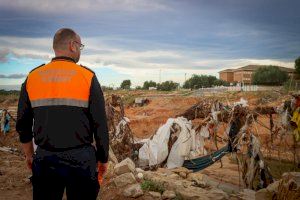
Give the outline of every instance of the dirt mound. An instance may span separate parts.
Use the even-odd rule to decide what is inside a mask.
[[[167,121],[167,119],[171,117],[175,117],[176,115],[181,113],[192,105],[199,101],[199,98],[193,97],[161,97],[159,98],[151,98],[149,104],[143,107],[130,107],[125,109],[125,115],[131,120],[130,124],[132,131],[136,137],[141,138],[147,138],[153,135],[158,128]]]

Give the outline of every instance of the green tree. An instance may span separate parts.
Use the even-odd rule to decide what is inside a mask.
[[[287,72],[280,70],[280,68],[276,66],[270,66],[272,65],[265,67],[261,67],[256,70],[252,76],[252,82],[253,84],[262,85],[281,85],[288,80],[289,77]]]
[[[216,86],[229,86],[230,84],[229,83],[225,81],[220,79],[217,79],[215,80],[213,85]]]
[[[143,85],[143,89],[148,90],[150,86],[151,87],[156,87],[157,85],[157,83],[151,80],[149,81],[145,81]]]
[[[209,87],[223,85],[229,85],[226,82],[218,79],[214,76],[208,75],[199,75],[193,74],[191,78],[185,81],[184,85],[182,86],[185,88],[192,89],[196,89],[204,87]]]
[[[120,86],[121,89],[130,89],[131,85],[131,81],[129,80],[123,80],[123,81]]]
[[[295,69],[298,74],[300,74],[300,55],[295,61]]]
[[[171,91],[177,89],[179,85],[180,84],[172,81],[166,81],[164,82],[160,83],[162,84],[157,84],[157,90],[166,91]]]

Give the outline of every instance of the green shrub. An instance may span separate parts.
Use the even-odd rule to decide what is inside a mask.
[[[198,89],[204,87],[204,88],[216,86],[222,86],[220,85],[227,86],[230,84],[222,80],[218,79],[214,76],[208,75],[201,75],[193,74],[192,77],[185,81],[183,85],[183,88],[190,89]]]
[[[257,69],[254,73],[252,77],[252,83],[258,85],[268,85],[273,86],[278,85],[282,85],[287,81],[289,77],[287,72],[281,70],[279,67],[275,66],[267,66],[265,67],[261,67]]]
[[[157,90],[166,91],[172,91],[177,89],[179,85],[180,84],[172,81],[166,81],[158,84],[157,85]]]
[[[148,180],[144,180],[141,184],[141,186],[142,190],[147,191],[151,191],[158,192],[162,194],[165,190],[165,189],[162,184],[154,182],[155,181]]]

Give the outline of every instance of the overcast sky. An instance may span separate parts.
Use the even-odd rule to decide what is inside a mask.
[[[193,74],[208,74],[217,76],[220,69],[241,67],[250,64],[270,64],[290,67],[294,67],[294,61],[300,54],[300,0],[294,0],[88,0],[84,1],[64,0],[0,0],[0,85],[17,85],[22,83],[30,70],[41,64],[49,62],[53,56],[52,45],[52,38],[57,29],[64,27],[72,28],[82,36],[82,42],[85,46],[80,62],[95,71],[102,85],[119,86],[122,80],[131,79],[134,86],[140,85],[147,80],[159,81],[159,73],[161,69],[162,81],[171,80],[183,83],[186,72],[188,78]]]

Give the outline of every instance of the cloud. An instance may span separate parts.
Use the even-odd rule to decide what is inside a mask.
[[[7,62],[7,57],[9,53],[9,50],[7,49],[0,49],[0,63],[1,63]]]
[[[0,79],[21,79],[27,76],[28,75],[22,74],[16,74],[6,75],[0,74]]]
[[[150,0],[152,1],[144,0],[92,0],[79,1],[67,0],[42,0],[44,1],[36,0],[14,0],[13,2],[10,0],[0,0],[0,7],[11,10],[15,10],[22,11],[53,14],[55,13],[62,14],[62,10],[65,13],[72,13],[77,12],[75,13],[86,12],[93,12],[100,11],[98,12],[111,11],[118,11],[141,12],[149,11],[164,10],[169,8],[164,4],[162,0]]]
[[[0,50],[0,57],[2,57],[1,55],[6,55],[11,54],[15,56],[13,57],[19,58],[23,57],[27,58],[36,59],[47,60],[52,57],[53,57],[53,53],[51,49],[52,47],[52,38],[37,38],[15,37],[8,37],[2,36],[0,39],[1,46]],[[7,61],[8,60],[3,60],[3,62]]]
[[[147,42],[147,48],[143,49],[135,49],[131,46],[137,46],[145,41],[137,41],[127,40],[128,46],[119,45],[120,38],[114,38],[99,37],[95,38],[84,38],[84,42],[87,46],[82,53],[81,59],[79,63],[89,67],[97,73],[106,84],[111,80],[121,80],[126,77],[131,79],[134,85],[140,85],[146,80],[153,80],[158,81],[159,73],[161,69],[164,80],[172,80],[183,83],[185,73],[188,77],[194,74],[206,74],[218,76],[218,71],[228,68],[235,68],[244,66],[250,64],[256,64],[277,65],[287,67],[293,67],[293,60],[285,59],[271,59],[267,57],[263,58],[247,57],[241,58],[237,56],[229,59],[221,53],[217,55],[215,50],[209,48],[201,49],[191,49],[187,47]],[[54,56],[51,47],[52,38],[30,38],[8,37],[0,37],[0,41],[3,45],[4,49],[8,49],[13,56],[11,59],[17,59],[22,58],[22,63],[24,58],[33,59],[40,59],[49,62],[50,58]],[[109,75],[105,74],[107,76],[115,76],[120,78],[114,78],[102,76],[101,73],[106,68],[113,70]]]

